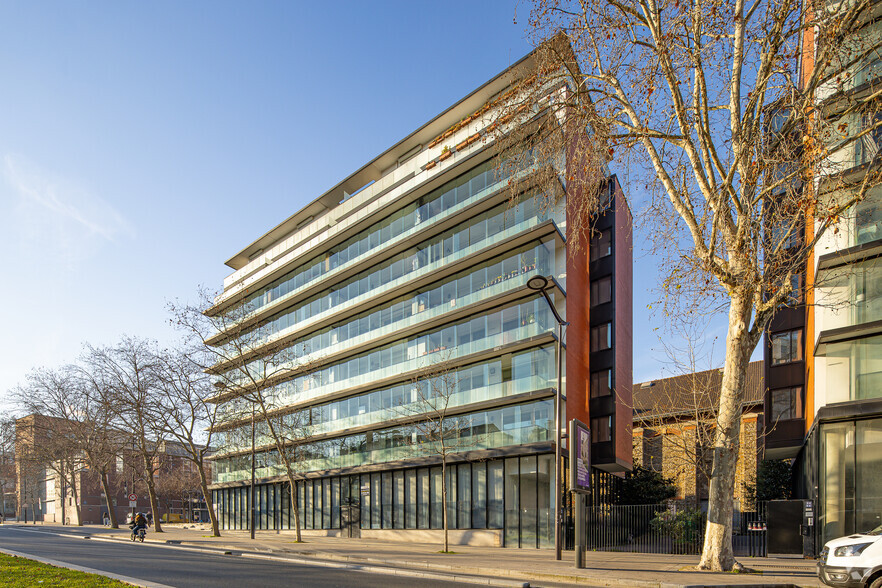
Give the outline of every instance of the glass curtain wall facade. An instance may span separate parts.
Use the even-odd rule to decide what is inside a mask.
[[[342,534],[354,515],[361,530],[371,532],[440,529],[445,507],[451,530],[470,530],[505,547],[553,547],[552,525],[554,397],[569,372],[557,375],[557,324],[545,298],[527,287],[529,277],[540,275],[550,279],[548,293],[561,315],[566,316],[568,279],[578,293],[589,284],[585,263],[576,282],[567,252],[567,213],[563,184],[540,190],[533,180],[538,164],[530,161],[518,171],[496,162],[488,132],[487,104],[508,87],[508,73],[495,78],[227,261],[233,270],[208,316],[239,316],[239,325],[217,333],[211,341],[226,359],[214,367],[220,408],[212,489],[223,528],[246,529],[253,509],[256,529],[283,530],[295,528],[285,459],[291,447],[296,447],[295,482],[301,528],[308,533]],[[452,426],[446,430],[456,450],[448,459],[447,504],[441,502],[441,459],[425,427],[431,409],[420,392],[437,388],[441,368],[446,373],[443,391]],[[262,391],[268,410],[254,417],[252,399],[243,396],[252,373],[274,373]],[[612,322],[613,270],[595,286],[596,308],[605,307]],[[569,345],[587,358],[588,333],[570,326]],[[291,432],[281,455],[271,425]],[[561,178],[566,176],[566,157],[550,164]],[[252,458],[255,464],[255,499],[249,504]],[[588,406],[575,391],[566,406]],[[575,387],[587,393],[587,365],[581,366],[585,381]],[[609,398],[616,378],[611,372],[605,381]],[[246,337],[251,345],[241,359],[237,353]]]
[[[550,507],[552,499],[553,456],[545,454],[448,465],[448,524],[450,529],[494,529],[502,532],[506,546],[540,548],[553,547],[553,532]],[[299,481],[297,491],[302,529],[331,531],[343,529],[342,508],[353,504],[358,510],[361,529],[441,529],[443,513],[440,465],[312,479]],[[294,524],[287,483],[260,484],[255,491],[256,530],[291,530]],[[215,490],[220,523],[226,529],[248,529],[248,490],[246,486]]]

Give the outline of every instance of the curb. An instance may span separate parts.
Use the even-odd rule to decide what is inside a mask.
[[[423,568],[445,573],[453,573],[458,572],[480,576],[502,576],[524,578],[535,581],[549,581],[581,584],[586,586],[607,587],[678,588],[800,588],[798,584],[788,583],[729,584],[681,584],[632,579],[620,579],[591,577],[576,575],[542,572],[521,573],[503,569],[468,566],[458,566],[401,560],[395,560],[357,556],[350,556],[316,552],[299,552],[292,558],[309,558],[314,560],[330,560],[352,562],[364,562],[370,564],[411,568]]]

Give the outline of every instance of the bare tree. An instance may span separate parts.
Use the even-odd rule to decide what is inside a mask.
[[[410,442],[416,454],[435,456],[440,459],[442,468],[441,484],[442,504],[443,553],[449,553],[449,542],[447,466],[451,456],[471,448],[480,443],[481,439],[471,436],[471,417],[456,409],[460,404],[457,397],[460,393],[460,375],[456,368],[450,364],[446,356],[420,369],[416,377],[412,380],[410,397],[403,400],[394,408],[416,433]]]
[[[107,348],[87,347],[87,352],[84,360],[88,369],[97,374],[108,384],[108,405],[117,418],[119,430],[129,434],[133,444],[132,450],[138,457],[140,473],[146,486],[153,516],[154,532],[162,532],[156,489],[156,475],[159,469],[159,456],[161,452],[164,430],[155,426],[159,419],[157,415],[161,409],[158,399],[158,362],[155,344],[141,339],[125,337],[116,346]]]
[[[642,429],[642,444],[637,451],[643,466],[675,479],[686,500],[691,497],[696,508],[706,494],[708,481],[712,473],[712,448],[717,425],[715,408],[718,404],[721,378],[712,343],[704,340],[705,315],[691,315],[679,318],[673,317],[668,331],[675,337],[659,337],[666,360],[664,371],[669,375],[662,380],[645,384],[646,388],[634,391],[634,424]]]
[[[171,514],[175,507],[175,503],[181,503],[182,514],[186,515],[186,506],[190,496],[199,492],[201,487],[199,474],[187,459],[177,459],[168,452],[169,447],[166,443],[166,451],[160,459],[160,472],[156,480],[156,488],[158,499],[165,507],[165,512]],[[168,521],[172,521],[170,515]]]
[[[79,494],[79,475],[85,467],[81,446],[79,414],[82,398],[75,371],[69,365],[56,370],[44,369],[35,370],[28,375],[27,385],[18,388],[15,394],[19,404],[35,417],[32,424],[33,446],[29,454],[38,464],[53,474],[61,486],[60,500],[62,523],[68,522],[66,493],[71,492],[76,513],[77,525],[83,525]]]
[[[607,205],[602,186],[607,160],[616,159],[629,174],[632,186],[648,189],[641,216],[653,233],[656,252],[664,258],[665,311],[673,313],[700,303],[727,312],[728,320],[722,388],[717,406],[707,528],[699,569],[730,570],[736,565],[732,550],[733,494],[746,366],[777,308],[789,303],[815,247],[826,232],[854,214],[855,206],[880,179],[879,166],[870,165],[857,174],[839,173],[859,146],[875,142],[882,124],[878,79],[865,90],[834,94],[853,85],[855,71],[880,54],[875,41],[856,32],[872,13],[872,0],[833,3],[820,0],[682,0],[621,2],[617,0],[535,0],[528,24],[539,48],[528,72],[518,72],[519,85],[497,108],[502,151],[520,149],[526,159],[546,170],[549,183],[563,177],[567,187],[568,237],[575,250],[588,240],[592,220]],[[818,40],[803,64],[800,45],[807,34]],[[871,165],[876,151],[869,149]]]
[[[313,365],[306,347],[268,332],[266,321],[255,317],[247,301],[233,297],[215,304],[215,298],[203,290],[199,294],[200,302],[196,305],[170,304],[172,323],[202,345],[214,362],[203,367],[212,375],[217,392],[209,401],[223,404],[218,430],[231,430],[257,427],[260,431],[259,450],[277,460],[289,483],[290,500],[295,520],[295,541],[302,541],[297,492],[298,462],[303,451],[297,448],[309,440],[301,434],[304,430],[295,414],[287,407],[291,402],[280,384],[293,377],[308,375]],[[292,415],[287,421],[282,416],[288,413]]]
[[[207,401],[213,394],[208,376],[199,366],[205,362],[194,361],[192,354],[179,350],[171,350],[162,354],[159,369],[159,393],[158,398],[160,405],[158,426],[164,431],[167,437],[175,439],[183,448],[185,456],[195,467],[198,478],[197,484],[204,497],[211,523],[213,536],[221,536],[209,487],[207,459],[210,455],[214,430],[218,422],[218,404]]]
[[[115,413],[111,405],[111,383],[104,380],[104,374],[91,372],[78,365],[76,371],[78,377],[74,383],[76,387],[78,403],[76,410],[76,429],[74,435],[78,442],[86,465],[93,474],[97,475],[105,498],[105,504],[112,528],[119,528],[113,497],[115,493],[111,476],[114,472],[118,456],[122,454],[131,437],[121,432],[116,426]]]

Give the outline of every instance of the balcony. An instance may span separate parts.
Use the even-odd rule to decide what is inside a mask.
[[[817,332],[856,326],[865,323],[882,320],[882,260],[876,258],[819,272],[815,315]]]
[[[850,253],[846,250],[867,245],[874,242],[882,241],[882,185],[870,188],[863,200],[852,207],[847,213],[843,214],[839,222],[824,234],[816,247],[816,253],[821,269],[843,264]],[[852,196],[847,193],[839,191],[829,194],[829,198],[841,201]],[[842,257],[841,261],[837,256]]]
[[[822,406],[833,403],[854,401],[882,397],[882,334],[858,339],[825,343],[816,358],[816,406]]]
[[[349,389],[357,389],[372,384],[399,378],[404,374],[416,374],[427,369],[433,362],[454,360],[494,349],[505,345],[551,333],[551,328],[535,322],[450,348],[443,345],[430,350],[423,342],[415,353],[416,357],[408,358],[392,363],[385,364],[378,362],[376,367],[368,365],[365,372],[341,379],[336,379],[333,371],[336,365],[306,376],[302,376],[279,385],[270,395],[274,406],[282,407],[309,401],[317,402]],[[226,412],[222,410],[222,419],[227,417]],[[380,355],[379,351],[370,355]],[[346,364],[353,364],[352,359]]]
[[[366,230],[361,240],[355,240],[350,247],[331,256],[324,262],[291,271],[286,277],[277,279],[272,287],[261,289],[258,293],[250,295],[245,303],[249,315],[263,314],[268,309],[275,309],[291,300],[307,296],[316,285],[325,286],[332,283],[385,252],[440,224],[452,217],[501,192],[512,182],[522,182],[538,169],[534,166],[510,176],[497,176],[494,168],[488,168],[480,174],[481,182],[468,181],[465,185],[469,190],[453,189],[455,196],[452,201],[445,200],[449,191],[438,195],[432,202],[419,207],[412,205],[406,217],[399,218],[383,230]],[[231,293],[225,292],[223,297],[228,298]],[[318,245],[311,241],[311,247]],[[459,179],[450,182],[455,184]]]
[[[407,385],[369,393],[360,397],[353,397],[330,404],[332,416],[326,421],[304,427],[306,437],[326,436],[355,429],[361,429],[417,415],[424,407],[422,401],[404,402],[409,398],[413,398],[412,385]],[[464,389],[450,394],[448,406],[452,412],[456,409],[474,404],[490,402],[543,390],[550,395],[557,378],[552,374],[547,376],[533,375],[470,389]],[[218,455],[241,452],[250,449],[250,422],[237,430],[217,433],[217,444],[224,449]],[[256,446],[271,446],[274,440],[267,433],[259,431],[256,437]],[[400,405],[384,402],[384,392],[390,401],[394,395],[404,399]],[[344,415],[336,419],[333,415]],[[266,427],[258,425],[259,430]]]
[[[298,462],[298,470],[302,472],[349,468],[410,459],[433,455],[432,443],[423,441],[414,425],[402,425],[394,428],[321,441],[308,445],[303,459]],[[457,437],[457,452],[473,451],[548,441],[551,437],[553,405],[551,399],[524,404],[513,405],[470,414],[456,419],[463,424]],[[215,460],[214,483],[224,483],[245,480],[250,477],[250,454]],[[284,475],[285,471],[281,465],[267,462],[276,460],[265,454],[259,454],[256,475],[259,479]]]
[[[835,116],[824,121],[822,129],[822,137],[826,147],[830,154],[819,164],[819,172],[826,177],[845,173],[855,168],[869,164],[876,158],[882,145],[882,115],[877,113],[872,116],[851,113],[840,117]]]

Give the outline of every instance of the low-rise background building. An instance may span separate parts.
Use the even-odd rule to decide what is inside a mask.
[[[718,404],[722,373],[719,368],[634,384],[633,390],[634,414],[633,435],[635,464],[657,472],[674,481],[678,490],[676,498],[700,506],[708,499],[708,483],[712,460],[711,449],[713,442],[715,408]],[[736,510],[753,507],[752,490],[756,481],[758,461],[762,455],[763,405],[765,390],[763,361],[749,363],[741,420],[741,439],[738,458],[735,490]]]
[[[14,465],[14,504],[18,507],[10,513],[20,521],[32,522],[37,521],[70,524],[102,524],[107,511],[107,503],[98,476],[78,460],[72,460],[79,464],[73,473],[62,476],[58,465],[46,462],[45,455],[34,450],[36,444],[44,443],[51,430],[53,418],[34,414],[17,420]],[[162,440],[156,459],[160,465],[155,479],[159,501],[159,512],[153,515],[170,521],[208,520],[195,466],[186,458],[183,448],[177,443]],[[150,512],[150,503],[141,474],[142,468],[138,465],[141,456],[122,446],[109,473],[110,485],[113,493],[110,501],[118,521],[123,522],[131,511]],[[128,498],[133,492],[136,496],[136,506],[132,507]],[[81,521],[77,515],[75,500],[79,502]],[[71,487],[71,482],[76,485],[75,491]]]

